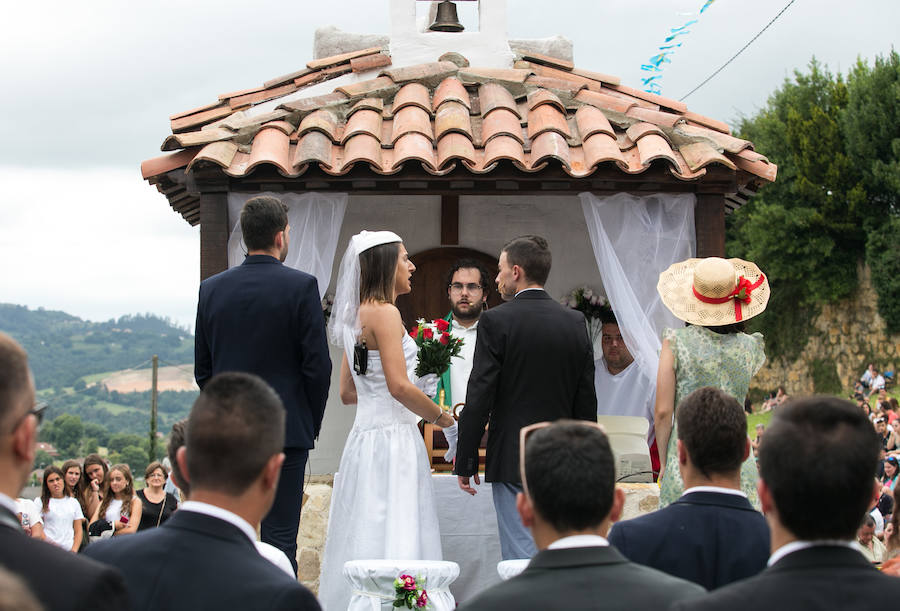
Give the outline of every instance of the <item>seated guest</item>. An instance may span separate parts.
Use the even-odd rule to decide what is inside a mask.
[[[857,540],[862,550],[863,555],[872,563],[880,564],[884,560],[885,550],[885,546],[875,535],[875,520],[870,514],[866,514],[861,525],[858,530],[857,535]]]
[[[647,419],[649,424],[648,439],[652,470],[657,475],[659,471],[659,454],[655,443],[654,420],[655,382],[642,373],[625,343],[616,318],[611,309],[605,309],[601,316],[601,358],[595,361],[595,389],[598,401],[598,415],[633,416]]]
[[[517,495],[517,507],[523,523],[530,528],[539,551],[522,573],[485,591],[459,606],[460,611],[508,609],[523,610],[573,609],[666,609],[671,602],[703,595],[703,589],[697,585],[628,561],[604,537],[613,521],[619,518],[624,502],[624,493],[615,487],[615,462],[607,437],[596,424],[563,420],[527,426],[521,430],[521,473],[523,492]]]
[[[143,506],[138,531],[157,527],[166,521],[177,508],[177,500],[175,496],[165,491],[164,487],[168,474],[160,461],[153,461],[145,470],[145,488],[136,493]]]
[[[885,380],[877,368],[874,368],[873,378],[869,388],[869,396],[873,393],[881,391],[885,389]]]
[[[171,478],[181,495],[182,501],[187,500],[190,494],[190,485],[182,474],[178,466],[177,457],[178,450],[185,445],[187,418],[173,424],[167,448],[167,457],[172,465]],[[256,539],[254,544],[258,552],[267,560],[282,570],[294,580],[297,574],[284,552],[272,545]]]
[[[24,486],[30,475],[36,452],[36,441],[42,413],[35,409],[35,393],[25,351],[7,335],[0,333],[0,567],[21,578],[46,610],[99,609],[121,611],[128,608],[128,601],[121,576],[117,570],[28,537],[24,532],[16,515],[16,504],[12,499]],[[3,582],[0,586],[0,597],[11,591]],[[6,608],[19,609],[24,607],[13,605]]]
[[[769,530],[764,517],[754,509],[740,489],[740,468],[749,453],[746,418],[738,401],[719,389],[707,387],[694,391],[683,400],[676,411],[679,434],[677,450],[685,491],[676,502],[655,512],[614,525],[609,538],[610,543],[630,560],[697,583],[710,590],[756,574],[765,568],[769,553]]]
[[[320,608],[312,593],[257,554],[253,545],[258,525],[273,503],[284,458],[283,448],[285,411],[277,393],[258,376],[242,373],[221,373],[208,381],[195,402],[188,420],[186,445],[177,451],[176,462],[190,489],[190,497],[164,525],[126,538],[102,541],[88,547],[85,554],[119,568],[124,574],[133,610],[258,609],[316,610]]]
[[[860,378],[860,382],[866,390],[868,395],[868,389],[870,389],[874,380],[875,380],[876,374],[874,363],[869,363],[866,369]]]
[[[882,609],[887,601],[900,599],[900,580],[880,573],[860,552],[855,540],[857,530],[877,490],[872,477],[879,456],[879,445],[869,422],[855,405],[832,397],[819,396],[791,401],[778,410],[768,428],[761,447],[759,491],[763,509],[770,526],[772,550],[768,568],[758,575],[721,588],[699,600],[675,603],[671,609],[754,611],[770,609]],[[812,517],[810,507],[819,509]]]

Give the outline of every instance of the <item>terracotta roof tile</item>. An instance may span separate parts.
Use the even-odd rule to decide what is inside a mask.
[[[436,111],[443,102],[450,100],[458,102],[470,110],[472,106],[468,93],[460,81],[454,77],[448,77],[442,81],[435,91],[432,100],[432,109]]]
[[[709,128],[686,124],[687,125],[679,125],[675,130],[677,134],[685,135],[694,138],[702,138],[713,142],[720,148],[730,153],[737,154],[753,145],[749,142]]]
[[[311,163],[317,163],[321,164],[328,169],[332,169],[332,138],[321,131],[308,131],[299,139],[292,159],[292,166],[295,168],[301,167]]]
[[[235,109],[255,104],[284,96],[297,90],[297,86],[292,82],[273,89],[265,89],[257,92],[249,93],[228,99],[228,103],[231,108]]]
[[[531,75],[531,70],[515,69],[491,68],[484,68],[471,67],[459,69],[458,79],[468,85],[481,84],[490,82],[511,83],[524,83],[527,78]]]
[[[428,165],[432,169],[437,170],[437,164],[434,149],[431,139],[420,133],[408,132],[398,138],[394,145],[394,156],[393,165],[397,166],[410,159],[417,159]]]
[[[599,109],[590,105],[583,105],[575,113],[576,124],[578,128],[582,140],[586,140],[591,136],[597,133],[604,133],[610,136],[611,139],[615,140],[615,132],[603,112]]]
[[[666,139],[657,133],[647,132],[640,139],[636,140],[637,148],[643,166],[648,166],[654,161],[658,159],[666,159],[673,165],[677,167],[679,163],[675,158],[671,147]]]
[[[559,98],[552,91],[545,89],[539,89],[529,93],[527,100],[529,110],[532,110],[541,105],[545,104],[549,104],[553,106],[561,113],[566,113],[566,107]]]
[[[176,133],[199,127],[203,125],[230,115],[233,110],[226,105],[221,105],[213,108],[189,115],[171,120],[170,124],[173,133]]]
[[[636,105],[635,103],[603,93],[586,90],[581,90],[576,96],[576,100],[596,107],[611,110],[623,114],[627,113],[628,110]]]
[[[383,53],[377,53],[370,55],[351,59],[350,64],[352,72],[356,73],[391,65],[392,61],[390,55]]]
[[[518,166],[524,168],[526,164],[524,151],[521,140],[507,135],[499,134],[486,141],[484,148],[484,163],[489,164],[493,164],[502,159],[508,159],[516,162]]]
[[[564,114],[559,109],[552,105],[548,104],[541,104],[528,113],[528,120],[527,133],[528,137],[532,139],[545,132],[550,131],[554,131],[558,133],[562,136],[571,136]]]
[[[376,112],[382,115],[384,108],[384,103],[383,99],[371,97],[372,98],[365,98],[355,102],[348,112],[346,117],[348,118],[354,113],[360,110],[368,109]]]
[[[215,164],[222,168],[226,168],[230,166],[235,155],[238,149],[238,145],[233,142],[214,142],[203,147],[191,161],[188,165],[186,170],[190,171],[194,166],[198,166],[204,163]]]
[[[635,123],[628,128],[625,133],[633,142],[637,143],[641,139],[649,134],[653,134],[666,139],[665,133],[657,126],[650,123],[643,122],[641,123]]]
[[[349,73],[353,70],[349,63],[326,68],[321,70],[321,74],[323,75],[326,80],[345,74]]]
[[[572,71],[573,74],[604,83],[611,85],[619,85],[620,81],[619,77],[614,76],[588,70],[582,69],[576,67]]]
[[[760,177],[770,182],[774,182],[777,176],[777,166],[765,160],[758,160],[752,155],[752,151],[743,150],[734,157],[734,162],[737,168],[749,173]]]
[[[185,167],[193,158],[198,151],[195,149],[186,149],[175,153],[157,157],[143,161],[141,164],[142,177],[145,179],[163,174],[172,170]]]
[[[437,62],[421,64],[405,67],[392,68],[389,70],[384,70],[380,74],[388,77],[394,82],[398,84],[404,84],[413,81],[419,82],[430,88],[436,87],[442,80],[457,73],[458,67],[455,63],[448,61]]]
[[[324,71],[308,71],[294,80],[293,82],[296,87],[300,88],[319,82],[326,80],[327,76]]]
[[[316,110],[305,117],[301,122],[298,128],[298,136],[301,136],[311,131],[319,131],[327,136],[331,140],[337,140],[338,124],[338,119],[330,110]]]
[[[235,134],[233,130],[221,128],[213,128],[170,135],[166,138],[160,150],[167,151],[171,151],[196,146],[205,145],[214,142],[233,138]]]
[[[582,85],[593,91],[600,91],[603,85],[598,81],[580,76],[574,73],[528,62],[516,62],[516,67],[527,68],[534,72],[535,75],[571,82],[578,85]]]
[[[218,101],[208,104],[186,111],[174,114],[169,117],[170,121],[172,121],[186,117],[206,111],[225,106],[221,100],[216,100]]]
[[[453,101],[446,101],[437,110],[435,114],[435,137],[439,139],[445,134],[449,132],[461,132],[467,135],[471,140],[472,136],[471,124],[468,110],[464,105],[459,102]]]
[[[687,109],[685,104],[662,96],[636,89],[622,85],[615,85],[609,84],[610,88],[614,89],[623,94],[650,102],[675,111],[679,113],[684,113]]]
[[[345,94],[338,92],[294,100],[287,102],[279,106],[290,111],[299,112],[304,115],[307,113],[312,112],[321,108],[326,108],[342,104],[348,99]]]
[[[279,86],[288,82],[294,81],[314,71],[306,68],[275,78],[269,80],[264,83],[264,87],[269,88]]]
[[[697,142],[691,144],[680,146],[678,151],[684,159],[688,166],[692,171],[696,171],[713,163],[719,163],[733,170],[737,169],[735,163],[726,157],[708,143],[704,142]]]
[[[431,116],[432,108],[428,90],[425,86],[420,83],[408,83],[399,90],[394,98],[393,109],[394,113],[403,108],[409,106],[416,106],[424,110]]]
[[[255,136],[245,173],[249,173],[258,166],[267,163],[273,165],[284,175],[291,175],[293,171],[289,156],[290,140],[288,135],[281,129],[277,127],[265,127]]]
[[[429,142],[433,141],[434,135],[431,123],[431,119],[427,111],[416,105],[409,105],[402,108],[394,114],[392,125],[392,133],[390,139],[390,143],[395,143],[402,135],[410,133],[418,133],[428,138]]]
[[[349,139],[358,134],[368,134],[380,141],[382,122],[382,117],[381,113],[368,109],[363,109],[352,114],[347,121],[341,140],[341,144],[345,144]]]
[[[307,68],[314,70],[325,68],[345,63],[349,63],[352,59],[374,54],[382,51],[382,47],[374,47],[365,49],[349,52],[329,57],[313,60],[307,63]]]
[[[586,85],[582,83],[576,83],[571,81],[535,75],[530,75],[525,82],[528,86],[550,90],[556,90],[565,91],[574,96],[579,90],[586,89]]]
[[[224,101],[234,97],[238,97],[244,95],[256,93],[267,89],[266,85],[254,88],[246,89],[227,93],[218,95],[218,99]]]
[[[610,162],[615,162],[620,168],[627,168],[627,164],[619,148],[615,138],[603,132],[597,132],[592,135],[585,138],[582,145],[584,156],[584,161],[586,168],[595,168],[599,163]]]
[[[500,108],[504,108],[512,112],[519,118],[521,118],[516,102],[508,90],[504,87],[496,83],[485,83],[479,87],[480,104],[482,116],[486,118],[493,110]]]
[[[383,170],[382,161],[382,150],[378,138],[367,133],[361,133],[350,138],[344,145],[344,156],[342,172],[348,170],[354,164],[361,161],[369,164],[379,171]]]
[[[559,160],[566,167],[570,167],[570,154],[569,147],[564,137],[555,131],[544,131],[536,136],[532,141],[531,148],[531,160],[532,168],[538,164],[546,161],[551,158]]]
[[[468,162],[469,166],[475,162],[475,150],[471,139],[465,135],[457,133],[449,133],[437,139],[437,146],[438,168],[444,168],[448,161],[455,159],[459,159]]]
[[[677,123],[684,121],[683,117],[679,114],[656,111],[636,106],[629,109],[626,113],[627,116],[657,125],[672,128]]]
[[[526,50],[522,50],[516,54],[524,60],[565,70],[572,71],[574,67],[574,63],[568,60],[553,57],[532,52]]]
[[[730,128],[726,123],[689,111],[683,112],[683,117],[688,121],[704,126],[708,127],[726,134],[731,134]]]
[[[483,118],[481,130],[481,142],[486,146],[493,137],[504,136],[511,137],[518,141],[520,146],[524,143],[523,131],[518,116],[511,111],[505,108],[500,108]]]

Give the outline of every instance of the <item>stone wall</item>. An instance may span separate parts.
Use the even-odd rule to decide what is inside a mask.
[[[811,367],[817,361],[834,365],[838,378],[845,392],[849,392],[852,380],[860,377],[868,362],[874,362],[881,370],[896,371],[896,365],[900,363],[900,335],[888,335],[885,330],[885,323],[877,311],[877,297],[872,284],[868,267],[861,265],[858,271],[859,286],[854,296],[839,303],[824,305],[814,321],[812,334],[807,345],[795,361],[787,363],[782,359],[768,361],[752,382],[751,386],[769,391],[783,384],[790,395],[816,393]]]
[[[305,487],[302,514],[298,536],[298,580],[317,595],[319,582],[319,575],[324,549],[332,491],[333,475],[312,476]],[[622,519],[629,519],[656,510],[659,504],[659,490],[657,484],[618,484],[627,493]]]

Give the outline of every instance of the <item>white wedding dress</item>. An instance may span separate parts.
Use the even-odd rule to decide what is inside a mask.
[[[422,437],[417,426],[418,417],[389,395],[379,352],[370,349],[367,374],[361,377],[352,371],[358,399],[356,418],[344,448],[338,472],[335,477],[323,564],[320,577],[319,599],[325,611],[345,611],[352,595],[351,588],[341,572],[347,560],[379,559],[442,560],[441,543],[430,466]],[[402,343],[409,379],[414,380],[417,347],[414,341],[404,333]]]

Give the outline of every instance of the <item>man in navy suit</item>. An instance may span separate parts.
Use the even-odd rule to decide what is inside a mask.
[[[866,415],[850,402],[832,397],[819,396],[789,401],[778,409],[760,445],[760,501],[770,527],[772,553],[766,569],[758,575],[721,588],[698,600],[674,604],[673,609],[748,611],[775,609],[831,610],[881,609],[892,606],[900,597],[900,579],[881,573],[868,562],[855,542],[856,530],[881,487],[873,479],[881,447]]]
[[[296,542],[302,499],[302,485],[308,453],[319,433],[330,383],[331,363],[327,345],[322,307],[315,277],[283,265],[289,247],[289,230],[286,206],[274,197],[260,196],[248,200],[242,208],[240,222],[248,253],[242,264],[207,279],[200,286],[195,335],[195,377],[202,390],[213,375],[228,371],[242,371],[258,375],[274,388],[283,403],[286,414],[286,427],[283,448],[286,456],[274,505],[261,524],[261,539],[280,549],[287,555],[296,571]]]
[[[658,511],[613,526],[609,539],[611,544],[630,560],[697,583],[710,590],[756,574],[764,569],[769,555],[769,530],[764,517],[754,509],[740,489],[740,469],[749,452],[746,418],[742,407],[733,397],[716,388],[706,387],[694,391],[683,400],[676,411],[679,436],[677,451],[685,491],[678,501]]]
[[[254,546],[256,525],[267,512],[276,494],[281,466],[285,458],[281,450],[285,423],[284,409],[275,391],[257,376],[245,373],[221,373],[209,381],[195,402],[188,420],[186,445],[176,452],[176,463],[191,487],[191,495],[163,526],[132,535],[93,543],[84,554],[122,570],[133,610],[264,609],[319,611],[319,605],[311,592],[260,555]]]
[[[25,352],[10,336],[0,333],[0,567],[20,578],[46,609],[52,611],[91,609],[120,611],[129,609],[128,598],[121,574],[113,568],[63,550],[49,543],[26,536],[16,515],[17,510],[15,500],[31,471],[34,460],[36,442],[42,411],[35,408],[35,391]]]

